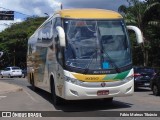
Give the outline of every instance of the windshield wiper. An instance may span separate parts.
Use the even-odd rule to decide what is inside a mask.
[[[88,73],[89,67],[92,62],[94,58],[94,55],[97,54],[97,50],[96,49],[90,57],[91,58],[89,62],[85,67],[83,74],[84,74]]]
[[[109,61],[114,67],[117,73],[120,73],[122,71],[120,69],[116,64],[110,57],[108,54],[109,53],[105,53],[102,51],[102,53],[104,53],[106,55]],[[97,52],[96,50],[91,56],[90,58],[91,58],[89,62],[86,66],[84,70],[83,74],[87,74],[89,69],[89,67],[91,64],[94,58],[94,55],[98,53]],[[102,56],[104,54],[100,55]]]
[[[102,37],[100,33],[100,31],[98,27],[97,25],[97,27],[98,37],[100,41],[101,45],[100,43],[101,49],[100,47],[102,55],[101,56],[101,62],[104,62],[103,54],[105,54],[109,60],[110,62],[114,67],[116,71],[116,72],[120,73],[122,71],[120,69],[116,64],[111,58],[108,54],[109,53],[106,53],[102,50],[104,50],[102,43],[103,45],[102,41],[101,37]]]
[[[102,49],[102,53],[104,53],[101,55],[105,54],[110,62],[114,67],[116,71],[116,72],[120,73],[121,71],[119,67],[117,65],[111,58],[106,51],[106,53],[105,53]]]

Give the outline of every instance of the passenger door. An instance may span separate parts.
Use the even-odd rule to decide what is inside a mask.
[[[3,74],[3,76],[8,76],[10,69],[11,68],[5,68]]]
[[[63,84],[64,86],[64,73],[63,68],[64,64],[63,60],[64,60],[63,56],[64,58],[63,51],[64,51],[62,47],[61,48],[59,40],[58,36],[58,33],[56,27],[58,26],[62,26],[62,23],[61,18],[57,17],[56,20],[53,31],[54,35],[55,43],[55,52],[56,62],[55,66],[56,64],[54,71],[54,73],[55,77],[54,75],[56,93],[59,94],[60,97],[62,94],[63,88],[64,90]]]

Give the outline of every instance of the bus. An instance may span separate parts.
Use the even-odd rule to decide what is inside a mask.
[[[138,44],[143,42],[142,34],[138,27],[132,26],[126,26],[123,17],[118,13],[113,11],[101,9],[64,9],[56,12],[43,23],[34,33],[28,40],[27,67],[27,72],[28,80],[31,85],[33,89],[39,88],[44,90],[50,92],[53,98],[53,103],[59,105],[65,100],[74,100],[97,99],[103,99],[111,102],[113,99],[113,97],[124,96],[129,96],[133,94],[134,90],[134,82],[133,75],[131,47],[129,38],[128,33],[128,29],[135,32]]]

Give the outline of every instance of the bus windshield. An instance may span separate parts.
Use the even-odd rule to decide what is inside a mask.
[[[128,40],[126,29],[123,20],[80,20],[74,19],[76,20],[65,20],[64,23],[67,45],[64,52],[65,60],[65,65],[71,67],[83,69],[98,70],[102,69],[105,70],[111,69],[115,69],[116,67],[121,68],[131,64],[131,55],[129,39]]]

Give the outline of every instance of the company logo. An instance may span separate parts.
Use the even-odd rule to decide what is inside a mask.
[[[2,117],[11,117],[11,112],[2,112]]]
[[[106,85],[106,83],[104,82],[100,84],[102,85],[100,86],[105,87]]]
[[[29,117],[42,117],[42,113],[38,112],[19,112],[15,111],[17,112],[0,112],[2,113],[1,116],[2,117],[6,117],[4,118],[9,117],[22,117],[20,118]]]

